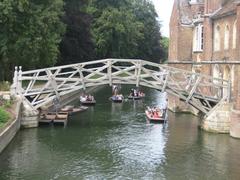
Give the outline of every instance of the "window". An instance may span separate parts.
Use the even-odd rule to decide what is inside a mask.
[[[190,4],[198,3],[202,3],[202,0],[189,0]]]
[[[220,69],[218,65],[215,65],[213,69],[213,79],[214,77],[213,82],[214,84],[219,85],[221,84],[221,81],[218,79],[222,79],[221,77],[222,75],[220,71]],[[217,97],[221,97],[222,94],[221,89],[222,88],[214,88],[214,89],[213,91],[215,95],[213,96]]]
[[[203,39],[204,41],[203,36],[203,25],[201,24],[197,24],[199,25],[195,26],[194,32],[193,45],[193,51],[202,51],[203,49]]]
[[[220,27],[221,26],[217,25],[214,30],[214,51],[220,51],[220,44],[221,46],[220,41]]]
[[[232,41],[233,39],[232,45],[233,47],[231,48],[235,49],[236,47],[236,41],[237,41],[236,37],[237,29],[236,25],[236,21],[235,20],[233,27],[233,37]]]
[[[229,26],[227,25],[225,26],[225,30],[224,43],[224,48],[225,50],[229,49],[229,41],[230,33]]]

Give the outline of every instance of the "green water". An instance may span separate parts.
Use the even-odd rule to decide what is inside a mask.
[[[229,137],[229,135],[219,135],[207,133],[198,129],[198,119],[192,115],[184,114],[176,114],[169,112],[169,121],[167,125],[159,124],[152,124],[145,120],[144,110],[146,105],[157,105],[161,99],[158,91],[147,89],[144,90],[147,96],[144,101],[129,101],[122,104],[113,104],[108,99],[112,90],[107,87],[100,90],[94,94],[97,101],[97,105],[90,108],[86,111],[70,118],[67,127],[45,126],[39,128],[20,131],[10,144],[0,156],[0,179],[24,179],[28,180],[47,179],[168,179],[172,180],[199,179],[215,179],[219,180],[224,179],[240,179],[240,141]],[[129,86],[122,89],[125,95],[128,92]]]

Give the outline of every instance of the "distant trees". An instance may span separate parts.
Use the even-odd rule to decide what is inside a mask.
[[[162,61],[166,61],[168,58],[168,52],[169,42],[169,38],[167,37],[161,37],[160,43],[161,47]]]
[[[34,68],[53,65],[55,64],[58,57],[59,50],[58,45],[61,40],[61,36],[64,32],[64,25],[60,18],[63,14],[63,0],[2,0],[0,3],[0,80],[6,80],[10,78],[9,74],[12,74],[13,66],[17,65],[21,65],[25,68]]]
[[[86,61],[103,58],[133,58],[144,59],[156,62],[166,58],[166,44],[160,33],[160,27],[154,7],[150,0],[2,0],[0,3],[0,81],[10,79],[15,65],[21,65],[26,69],[30,69],[51,66],[57,64],[67,64]]]
[[[159,62],[162,57],[160,41],[161,37],[160,30],[160,26],[157,20],[157,14],[155,10],[154,6],[150,1],[146,0],[123,0],[119,1],[115,0],[105,0],[101,1],[95,0],[90,0],[89,7],[88,9],[93,18],[92,29],[92,33],[96,48],[96,52],[97,58],[106,58],[110,57],[117,58],[139,58]]]
[[[61,43],[60,46],[61,55],[59,60],[59,64],[65,64],[74,63],[78,62],[91,60],[95,58],[95,54],[94,45],[92,38],[91,32],[90,31],[90,27],[92,22],[92,18],[91,15],[86,12],[86,10],[88,6],[88,0],[65,0],[65,8],[64,6],[65,13],[63,17],[63,21],[66,25],[66,33],[65,33]]]

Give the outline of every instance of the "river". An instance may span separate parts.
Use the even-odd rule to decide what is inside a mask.
[[[90,108],[86,111],[76,115],[70,118],[67,127],[57,126],[43,126],[33,129],[21,130],[0,156],[0,180],[17,179],[31,180],[44,179],[171,179],[183,180],[190,179],[240,179],[240,141],[232,138],[228,135],[207,133],[198,128],[199,119],[193,115],[187,114],[177,114],[169,112],[168,117],[169,121],[166,125],[149,123],[145,117],[144,110],[147,105],[157,105],[161,99],[158,91],[150,89],[143,89],[146,93],[146,98],[141,101],[127,101],[121,104],[115,104],[107,100],[111,94],[111,89],[107,86],[94,93],[97,102],[96,106]],[[127,94],[130,86],[122,87],[123,94]],[[74,103],[78,104],[78,100]]]

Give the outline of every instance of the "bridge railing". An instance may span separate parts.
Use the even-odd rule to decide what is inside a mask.
[[[52,101],[56,97],[60,97],[72,92],[94,86],[118,84],[130,84],[138,86],[144,86],[156,89],[162,91],[166,91],[171,94],[177,96],[181,99],[192,105],[196,108],[205,113],[211,110],[218,102],[224,98],[226,99],[229,97],[230,85],[229,81],[201,74],[195,73],[181,69],[142,60],[124,59],[103,59],[105,60],[100,60],[74,64],[28,71],[24,71],[20,68],[15,71],[14,83],[15,93],[20,95],[27,99],[32,106],[36,109]]]

